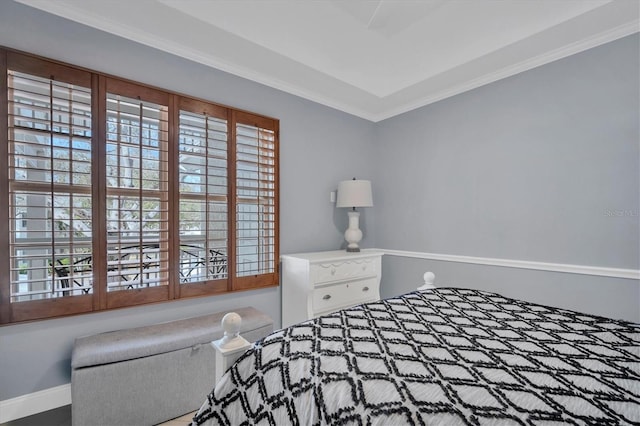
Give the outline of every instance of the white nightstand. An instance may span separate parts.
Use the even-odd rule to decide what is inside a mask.
[[[379,300],[379,291],[381,276],[381,263],[382,251],[366,250],[356,253],[351,253],[341,250],[335,251],[282,255],[282,327],[286,327],[318,316],[363,303]]]

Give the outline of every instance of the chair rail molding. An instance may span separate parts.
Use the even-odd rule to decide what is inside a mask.
[[[640,270],[593,266],[542,262],[520,260],[476,257],[457,255],[386,249],[374,249],[382,251],[385,255],[441,261],[483,265],[544,271],[609,277],[627,279],[640,280]]]

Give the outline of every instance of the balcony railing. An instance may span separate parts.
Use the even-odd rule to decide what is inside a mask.
[[[155,256],[159,253],[160,245],[151,243],[142,245],[130,245],[108,252],[107,270],[108,282],[113,283],[110,287],[129,289],[141,288],[151,285],[142,278],[145,274],[156,274],[162,268],[160,256]],[[35,290],[19,288],[11,296],[20,298],[27,297],[49,297],[56,294],[67,296],[74,294],[87,294],[91,292],[93,287],[93,256],[85,256],[72,259],[66,258],[58,258],[55,263],[49,262],[49,280],[53,278],[53,290]],[[223,279],[227,277],[227,255],[222,251],[208,248],[206,257],[202,255],[204,248],[199,246],[186,244],[180,246],[180,257],[178,270],[180,283],[185,283],[209,280]]]

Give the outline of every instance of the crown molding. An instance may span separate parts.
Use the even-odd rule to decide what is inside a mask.
[[[404,113],[439,101],[512,76],[588,50],[633,34],[640,32],[640,18],[633,21],[593,36],[518,63],[484,75],[457,85],[451,88],[437,92],[413,102],[407,103],[399,107],[391,109],[382,114],[376,115],[370,118],[373,122],[378,122]]]
[[[204,54],[194,49],[166,38],[158,37],[100,15],[91,13],[63,0],[53,2],[49,0],[14,0],[21,3],[139,43],[237,76],[326,106],[373,122],[378,122],[468,91],[604,44],[640,31],[640,18],[614,28],[577,41],[557,49],[463,82],[442,90],[437,90],[416,99],[410,93],[403,95],[406,100],[391,101],[388,99],[400,92],[385,97],[369,96],[366,101],[349,102],[323,92],[315,91],[297,84],[293,84],[243,65],[231,62],[215,54]],[[334,84],[351,86],[346,83],[336,80]],[[328,79],[336,79],[323,73],[321,74]],[[417,92],[420,82],[413,86]],[[341,91],[336,86],[336,92]],[[412,89],[405,88],[404,92]]]

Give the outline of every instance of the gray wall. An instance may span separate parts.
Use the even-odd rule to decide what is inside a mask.
[[[280,232],[281,253],[287,253],[336,249],[343,245],[343,233],[348,224],[346,212],[336,210],[329,200],[329,193],[337,187],[338,181],[352,177],[371,178],[374,162],[371,147],[374,124],[300,98],[221,72],[52,16],[13,2],[0,1],[0,45],[33,53],[205,99],[280,119],[280,161],[281,169]],[[280,291],[276,288],[155,305],[12,326],[0,327],[0,401],[70,382],[69,359],[74,338],[83,335],[181,318],[243,306],[252,305],[271,315],[280,326]],[[374,219],[373,210],[368,208],[363,214],[364,247],[373,247],[375,243],[372,232]]]
[[[630,269],[639,269],[640,160],[639,99],[639,38],[637,34],[378,123],[375,148],[377,162],[376,244],[386,249]],[[481,286],[547,304],[640,321],[640,294],[637,280],[607,279],[584,276],[385,257],[383,295],[398,295],[420,284],[423,271],[432,269],[440,286]]]
[[[640,292],[637,280],[523,269],[420,259],[391,256],[383,256],[382,272],[384,285],[381,289],[381,297],[386,298],[413,291],[418,285],[422,284],[422,277],[425,271],[433,271],[436,275],[436,287],[444,287],[469,288],[495,292],[510,297],[544,305],[570,309],[580,312],[633,321],[640,323]]]
[[[329,204],[329,193],[339,181],[354,176],[373,180],[375,208],[363,209],[361,223],[365,236],[362,246],[439,253],[638,269],[638,39],[636,35],[388,120],[376,125],[313,103],[23,6],[0,0],[0,44],[281,119],[281,253],[335,249],[343,245],[342,231],[347,227],[346,213]],[[70,382],[69,359],[73,338],[82,335],[164,321],[248,305],[257,306],[280,322],[280,289],[267,289],[10,326],[0,327],[0,401]],[[437,284],[484,288],[548,304],[554,303],[581,310],[632,313],[640,320],[638,283],[632,281],[408,259],[384,256],[382,294],[387,297],[409,291],[419,284],[424,270],[437,272]],[[607,216],[606,211],[629,211],[636,216]]]

